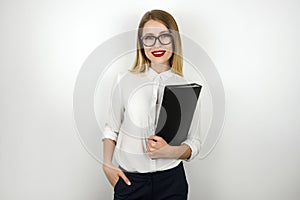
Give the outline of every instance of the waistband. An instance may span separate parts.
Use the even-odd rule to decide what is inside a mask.
[[[135,174],[138,175],[150,175],[161,174],[171,172],[176,170],[180,168],[183,168],[183,162],[181,161],[177,166],[169,169],[159,171],[149,172],[142,172],[144,173],[138,172],[131,172],[127,171],[120,166],[118,167],[125,173],[135,175]]]

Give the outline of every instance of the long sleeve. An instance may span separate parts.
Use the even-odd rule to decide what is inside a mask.
[[[114,86],[112,87],[111,98],[109,106],[109,110],[108,117],[106,121],[102,138],[102,140],[106,138],[113,139],[111,140],[117,141],[118,134],[123,120],[124,113],[124,109],[120,79],[120,75],[118,75],[115,80],[114,82]]]
[[[202,145],[201,130],[200,128],[201,124],[201,99],[199,99],[199,101],[197,103],[196,109],[194,113],[194,114],[189,131],[188,136],[188,138],[181,144],[185,144],[189,145],[192,151],[191,155],[189,159],[186,159],[186,161],[190,161],[194,159],[199,153]]]
[[[167,71],[158,73],[149,66],[143,73],[121,72],[114,79],[112,89],[108,88],[107,92],[112,93],[107,99],[106,117],[102,123],[102,138],[104,141],[104,160],[110,163],[112,158],[125,170],[131,172],[138,172],[142,173],[159,171],[174,168],[182,161],[179,154],[186,153],[182,151],[187,149],[186,146],[189,146],[191,150],[191,155],[183,156],[190,159],[184,159],[188,161],[193,159],[199,154],[202,144],[199,126],[202,130],[203,124],[200,127],[199,116],[200,108],[196,107],[191,124],[187,139],[182,142],[186,144],[184,147],[178,146],[169,149],[179,150],[178,155],[167,158],[163,158],[151,159],[146,152],[147,146],[145,138],[155,133],[156,125],[158,118],[163,92],[163,86],[170,85],[184,84],[188,81],[183,77],[177,74],[171,69]],[[112,148],[105,146],[109,141]],[[197,103],[203,101],[197,101]]]

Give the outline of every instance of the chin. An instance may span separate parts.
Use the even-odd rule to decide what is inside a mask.
[[[151,63],[155,64],[166,65],[164,64],[168,61],[157,62],[159,61],[151,61]]]
[[[160,64],[169,63],[167,62],[171,59],[169,58],[155,58],[155,57],[151,59],[151,62],[156,64]]]

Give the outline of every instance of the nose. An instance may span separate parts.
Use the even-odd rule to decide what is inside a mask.
[[[161,47],[161,44],[158,38],[157,37],[153,46],[154,47]]]

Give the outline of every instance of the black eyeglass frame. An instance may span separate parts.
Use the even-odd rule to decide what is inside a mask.
[[[157,40],[161,43],[159,44],[166,45],[171,44],[174,40],[172,33],[164,33],[160,35],[156,37],[156,36],[151,35],[147,35],[140,37],[141,42],[144,46],[149,47],[151,47],[155,45]],[[153,44],[151,45],[146,45],[143,41],[143,39],[146,37],[154,37],[155,39]],[[168,44],[167,42],[166,44],[161,42],[160,37],[164,35],[168,35],[171,36],[171,40]]]

